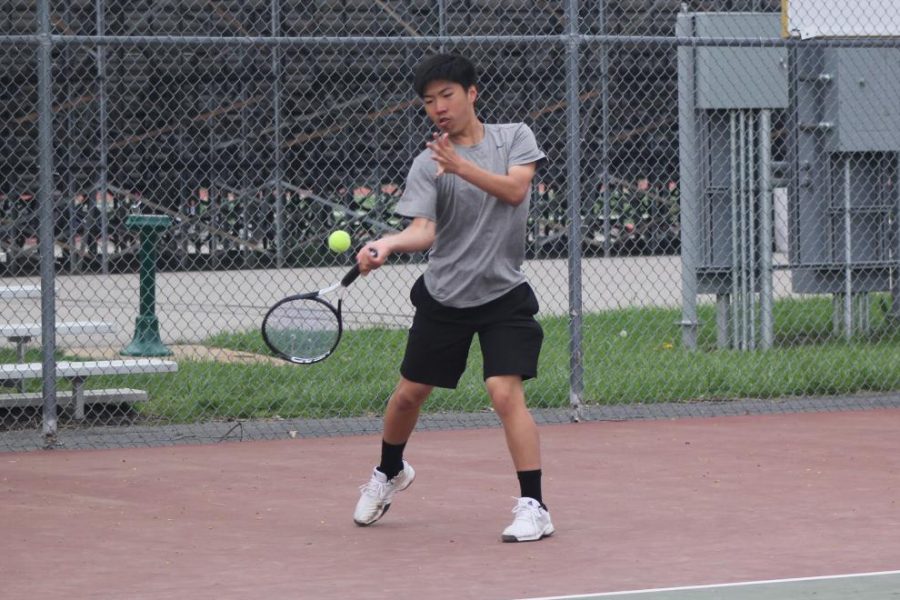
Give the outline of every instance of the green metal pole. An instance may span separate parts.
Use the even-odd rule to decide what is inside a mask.
[[[141,238],[140,254],[140,275],[139,314],[136,320],[135,334],[132,342],[119,353],[126,356],[169,356],[174,353],[162,342],[159,333],[159,324],[155,309],[157,244],[160,233],[171,225],[171,218],[164,215],[130,215],[126,221],[126,228],[138,230]]]

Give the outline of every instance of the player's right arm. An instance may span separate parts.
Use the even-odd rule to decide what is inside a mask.
[[[358,254],[357,259],[362,274],[381,267],[391,254],[401,252],[418,252],[430,249],[435,239],[436,225],[434,221],[423,217],[415,217],[407,227],[398,233],[386,236],[377,240],[365,244]]]

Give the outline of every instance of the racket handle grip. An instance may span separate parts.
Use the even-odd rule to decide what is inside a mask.
[[[360,275],[360,269],[358,264],[355,264],[345,275],[342,279],[341,284],[342,287],[347,287],[353,283]]]
[[[341,281],[341,286],[347,287],[353,283],[361,274],[360,269],[357,262],[344,276]],[[370,249],[370,253],[373,257],[377,257],[378,255],[377,251],[373,249]]]

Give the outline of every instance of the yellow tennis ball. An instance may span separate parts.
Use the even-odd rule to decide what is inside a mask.
[[[329,249],[335,252],[343,252],[349,249],[351,245],[351,237],[346,231],[338,230],[331,233],[328,238],[328,245]]]

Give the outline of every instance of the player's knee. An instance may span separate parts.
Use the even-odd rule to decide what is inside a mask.
[[[397,409],[404,410],[415,410],[421,407],[432,390],[432,386],[427,386],[410,382],[402,382],[397,388],[393,396],[392,401]]]
[[[397,393],[394,397],[393,401],[396,408],[403,411],[414,410],[420,408],[424,401],[424,399],[417,396]]]
[[[517,382],[511,382],[502,381],[488,381],[487,385],[489,394],[495,413],[502,419],[516,412],[525,408],[524,394],[521,388],[521,384]]]

